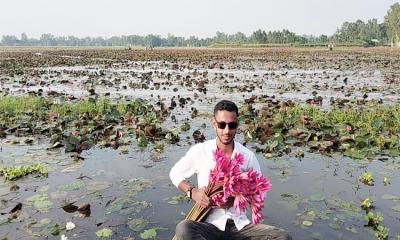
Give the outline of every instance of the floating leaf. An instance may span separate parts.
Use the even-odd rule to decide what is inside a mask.
[[[131,229],[133,231],[137,232],[143,230],[147,224],[147,221],[142,218],[137,218],[139,219],[133,219],[131,220],[127,223],[130,230]]]
[[[50,233],[54,236],[55,236],[59,235],[60,231],[60,228],[58,224],[57,223],[50,229]]]
[[[389,194],[384,194],[382,197],[382,199],[387,200],[391,200],[395,201],[400,200],[400,196]]]
[[[358,232],[356,228],[352,226],[348,226],[350,227],[345,227],[346,230],[355,234],[358,234]]]
[[[79,208],[72,203],[68,203],[70,204],[65,204],[67,205],[62,206],[62,208],[65,212],[72,213],[78,210],[78,209]]]
[[[30,226],[33,228],[41,228],[46,226],[50,224],[51,223],[51,219],[47,218],[43,218],[45,219],[42,219],[38,222]]]
[[[81,181],[76,181],[78,182],[73,182],[62,186],[58,186],[57,189],[67,191],[79,190],[80,189],[83,187],[84,187],[84,183]]]
[[[86,189],[89,191],[99,191],[104,190],[112,186],[112,184],[111,182],[101,181],[92,181],[94,182],[90,182],[87,186]]]
[[[30,197],[25,200],[27,205],[30,205],[34,207],[39,211],[42,212],[46,212],[51,208],[53,204],[49,201],[48,196],[47,194],[38,194]]]
[[[392,209],[395,211],[400,212],[400,205],[397,205],[391,208]]]
[[[103,228],[103,229],[96,231],[96,236],[99,238],[107,238],[111,237],[113,233],[111,229],[107,228]]]
[[[157,235],[156,228],[152,228],[152,229],[145,230],[144,232],[140,233],[140,237],[143,239],[155,239]]]
[[[307,227],[309,227],[313,225],[314,224],[310,221],[305,220],[305,221],[302,222],[303,225]]]
[[[321,194],[314,194],[310,195],[310,201],[315,202],[321,201],[325,200],[325,196]]]

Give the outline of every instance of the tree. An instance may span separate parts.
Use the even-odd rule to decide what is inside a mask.
[[[251,35],[251,40],[255,43],[257,43],[262,44],[267,42],[267,36],[266,32],[260,29],[256,31]]]
[[[387,30],[388,39],[392,47],[393,46],[400,46],[400,3],[396,3],[392,5],[388,11],[386,16],[385,17],[385,23]]]
[[[21,35],[20,42],[21,45],[29,45],[29,42],[28,37],[26,33],[22,33]]]
[[[9,46],[15,46],[19,44],[19,41],[17,37],[10,35],[4,35],[2,38],[2,45]]]

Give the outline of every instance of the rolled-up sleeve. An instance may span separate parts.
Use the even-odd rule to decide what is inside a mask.
[[[195,147],[191,147],[185,155],[177,162],[175,164],[171,169],[169,175],[170,178],[173,184],[178,188],[179,184],[184,180],[191,177],[193,174],[197,172],[196,162],[195,159],[196,155],[196,151]]]

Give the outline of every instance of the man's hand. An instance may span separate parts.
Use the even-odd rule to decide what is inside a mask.
[[[226,203],[219,208],[221,208],[228,209],[232,207],[234,203],[234,199],[235,201],[234,197],[230,197],[228,198]]]
[[[199,188],[201,189],[195,188],[193,188],[192,191],[192,199],[198,204],[202,207],[205,208],[210,204],[210,200],[208,196],[205,193],[205,188]]]

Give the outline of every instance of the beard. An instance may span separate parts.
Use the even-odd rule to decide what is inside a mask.
[[[217,136],[220,142],[225,145],[229,145],[233,143],[234,137],[234,135],[230,134],[222,135],[221,133],[221,135],[217,133]]]

